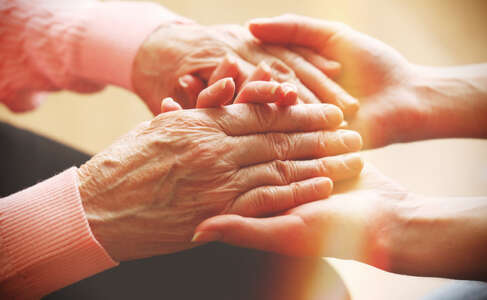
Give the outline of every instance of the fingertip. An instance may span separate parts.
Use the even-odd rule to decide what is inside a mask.
[[[364,161],[362,157],[359,153],[353,153],[346,156],[345,163],[347,166],[348,167],[356,173],[354,174],[360,174],[364,167]]]
[[[288,106],[297,104],[298,96],[298,92],[297,87],[292,84],[288,83],[281,83],[279,87],[279,99],[277,102],[278,105],[284,106]]]
[[[343,110],[345,117],[349,117],[353,116],[357,113],[360,108],[360,102],[356,99],[350,96],[348,100],[347,98],[347,102],[344,107]]]
[[[161,103],[161,113],[172,111],[182,110],[182,107],[178,104],[180,103],[175,102],[172,98],[168,97],[164,99],[163,99]]]
[[[342,123],[344,119],[344,115],[341,109],[334,105],[330,104],[321,104],[319,105],[324,105],[324,113],[323,111],[325,121],[327,122],[327,126],[330,128],[334,128],[338,127]]]
[[[326,177],[318,177],[317,180],[318,188],[320,189],[319,194],[323,196],[325,198],[329,196],[332,192],[333,188],[333,182],[330,178]]]
[[[190,74],[186,74],[178,78],[178,84],[183,93],[182,94],[185,99],[177,99],[183,102],[185,107],[191,108],[195,107],[198,95],[202,92],[205,87],[205,85],[202,80],[197,77]]]
[[[236,89],[234,80],[230,77],[219,80],[210,86],[205,89],[200,93],[196,102],[196,108],[205,108],[218,107],[226,104],[232,101]]]
[[[338,132],[342,132],[341,137],[341,138],[343,142],[346,146],[348,150],[348,151],[353,152],[361,150],[363,145],[362,137],[361,136],[358,132],[350,130],[341,130]]]

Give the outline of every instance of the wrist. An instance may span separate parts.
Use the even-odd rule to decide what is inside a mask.
[[[382,202],[382,205],[374,210],[370,219],[374,221],[369,224],[368,232],[369,242],[365,252],[366,256],[364,262],[386,271],[401,274],[411,274],[410,269],[414,261],[414,254],[409,251],[414,243],[409,237],[411,230],[411,218],[420,209],[422,196],[405,192],[396,200]]]
[[[117,254],[116,249],[110,244],[109,231],[105,230],[102,205],[104,201],[99,199],[96,188],[91,179],[93,174],[90,173],[89,161],[77,169],[78,185],[79,194],[81,199],[81,202],[88,224],[93,235],[97,241],[114,261],[121,261]]]
[[[462,137],[487,137],[487,122],[485,118],[487,111],[487,70],[486,65],[471,65],[473,66],[451,67],[446,68],[422,66],[414,66],[416,75],[412,81],[412,86],[416,96],[423,106],[425,114],[425,121],[422,127],[417,129],[415,139]]]
[[[371,257],[376,259],[370,263],[389,272],[418,276],[429,276],[476,280],[486,280],[486,271],[485,255],[487,239],[485,216],[487,212],[486,199],[481,197],[453,198],[454,197],[435,198],[414,194],[409,194],[404,199],[391,203],[388,218],[376,226],[375,243]]]

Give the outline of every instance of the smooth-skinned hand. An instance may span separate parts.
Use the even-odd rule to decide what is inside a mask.
[[[306,76],[299,76],[302,69],[313,70],[314,60],[302,61],[289,53],[297,47],[305,47],[310,51],[321,55],[327,59],[339,62],[341,66],[341,71],[335,78],[342,88],[328,89],[328,100],[334,97],[340,97],[344,98],[343,93],[347,93],[356,98],[360,101],[360,109],[357,113],[346,118],[350,129],[358,131],[364,139],[364,148],[380,147],[398,141],[407,141],[412,130],[421,128],[429,108],[417,95],[414,83],[418,73],[413,65],[394,49],[378,40],[356,31],[345,24],[295,15],[284,15],[278,17],[252,20],[249,24],[249,29],[254,36],[267,45],[262,46],[269,52],[279,58],[296,72],[304,85],[308,87],[316,86],[320,82],[326,82],[329,86],[331,81],[324,73],[310,77]],[[288,54],[282,54],[281,48],[276,46],[286,46],[290,49]]]

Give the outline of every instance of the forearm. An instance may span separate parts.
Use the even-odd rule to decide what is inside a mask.
[[[446,277],[464,279],[487,280],[487,197],[446,198],[428,198],[419,196],[414,199],[403,203],[400,209],[399,217],[395,221],[395,230],[387,233],[390,249],[387,251],[390,271],[404,274]]]
[[[456,137],[487,138],[487,64],[443,68],[427,67],[415,67],[418,77],[414,81],[413,87],[418,98],[425,105],[423,110],[426,115],[424,119],[424,124],[413,133],[413,139],[443,138]]]

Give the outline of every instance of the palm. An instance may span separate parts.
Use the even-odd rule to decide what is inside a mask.
[[[359,99],[361,108],[355,117],[349,120],[350,128],[359,131],[364,137],[365,147],[374,147],[383,146],[393,141],[407,125],[418,119],[418,104],[413,94],[406,89],[405,85],[411,77],[411,65],[396,50],[377,40],[347,28],[342,31],[337,32],[329,41],[323,50],[324,55],[336,60],[342,64],[343,70],[342,75],[336,80],[343,88],[353,96]]]
[[[288,245],[284,245],[280,251],[290,255],[307,256],[330,256],[348,259],[363,259],[369,244],[373,240],[374,230],[390,211],[392,204],[405,198],[408,194],[404,188],[382,174],[371,165],[367,165],[359,179],[343,183],[335,187],[335,193],[327,199],[302,205],[290,210],[285,214],[298,217],[304,226],[298,226],[291,228],[295,232],[291,236],[296,237],[296,241],[290,240]],[[374,220],[374,225],[369,221]]]

